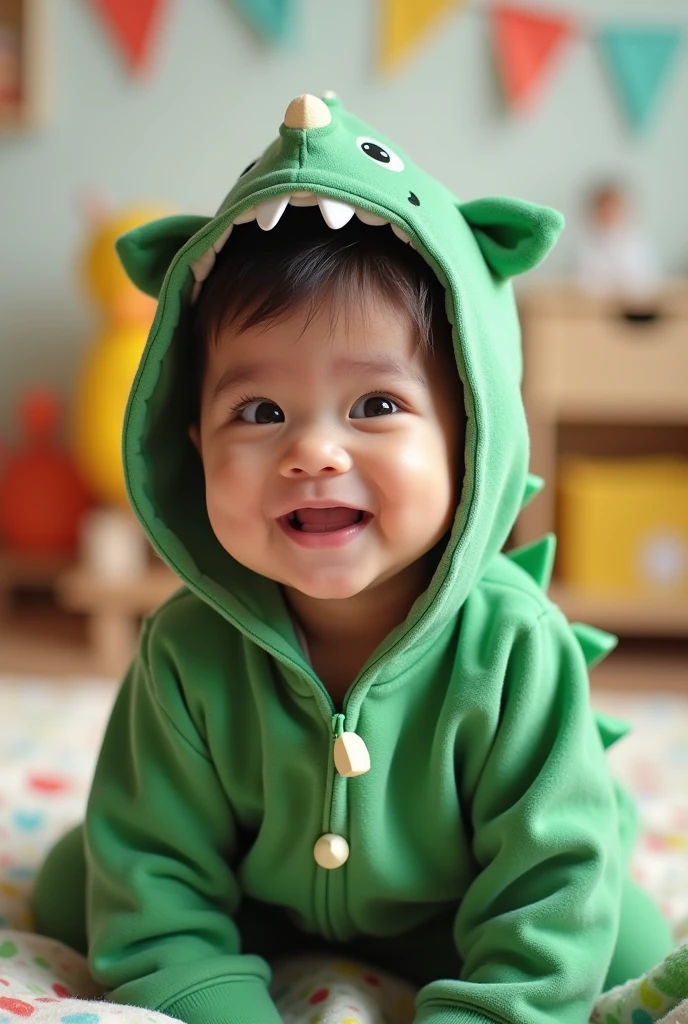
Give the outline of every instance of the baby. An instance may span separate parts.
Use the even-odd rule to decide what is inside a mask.
[[[169,217],[124,236],[118,247],[131,278],[160,304],[129,402],[123,455],[132,504],[156,548],[185,586],[145,622],[137,655],[119,692],[100,754],[84,823],[52,851],[35,888],[37,928],[88,952],[91,971],[113,1001],[153,1008],[192,1024],[277,1024],[280,1017],[269,990],[270,968],[287,956],[321,954],[363,962],[420,987],[410,1019],[422,1024],[583,1022],[602,991],[648,969],[670,951],[670,932],[658,910],[627,876],[635,829],[631,802],[611,779],[603,753],[625,727],[590,710],[587,669],[613,642],[590,627],[572,627],[544,594],[552,550],[550,541],[505,556],[501,551],[520,509],[538,485],[528,474],[528,439],[520,391],[519,329],[509,277],[532,268],[552,246],[563,222],[553,210],[504,198],[463,203],[330,98],[304,96],[290,103],[277,140],[240,176],[215,218]]]

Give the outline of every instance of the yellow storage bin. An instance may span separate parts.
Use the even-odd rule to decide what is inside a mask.
[[[596,459],[575,457],[562,460],[559,484],[559,573],[564,582],[589,591],[644,596],[655,594],[679,597],[688,596],[688,460],[676,458]]]

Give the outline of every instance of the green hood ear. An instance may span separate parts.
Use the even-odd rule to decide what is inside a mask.
[[[505,278],[528,271],[540,263],[555,243],[564,225],[564,218],[557,210],[512,198],[483,198],[459,205],[460,211],[472,229],[479,246],[488,265],[497,276]]]
[[[185,245],[188,240],[209,223],[212,218],[192,215],[175,215],[156,220],[135,229],[121,236],[115,244],[121,263],[132,282],[143,292],[157,299],[168,268],[177,252]]]

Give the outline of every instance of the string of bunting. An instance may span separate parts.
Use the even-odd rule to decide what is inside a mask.
[[[420,44],[438,30],[451,14],[471,12],[488,18],[493,49],[507,108],[520,112],[530,111],[570,41],[575,38],[593,38],[625,116],[633,129],[643,129],[652,118],[685,34],[682,27],[635,22],[589,25],[574,15],[506,3],[467,5],[466,0],[379,0],[381,21],[378,59],[383,72],[396,73]],[[141,72],[149,64],[164,12],[171,0],[90,0],[132,71]],[[291,33],[294,7],[298,0],[226,0],[266,43],[281,44]]]
[[[398,70],[422,41],[439,30],[450,14],[471,12],[485,16],[489,20],[491,41],[507,108],[520,112],[532,110],[539,94],[570,41],[575,38],[591,38],[595,41],[607,74],[627,120],[633,129],[641,129],[647,125],[656,109],[660,94],[667,81],[684,35],[682,27],[641,23],[590,25],[566,12],[545,11],[525,6],[499,3],[477,7],[458,0],[380,0],[382,19],[379,59],[382,70],[390,73]]]
[[[126,65],[133,73],[140,74],[146,71],[151,61],[164,12],[170,5],[170,0],[88,0],[100,18],[103,25],[122,56]],[[281,43],[290,35],[293,11],[293,0],[229,0],[228,5],[236,10],[257,34],[268,43]],[[195,0],[194,7],[199,3]]]

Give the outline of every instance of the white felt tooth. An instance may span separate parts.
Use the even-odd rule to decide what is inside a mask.
[[[229,226],[219,237],[213,244],[213,248],[216,253],[220,253],[233,230],[234,224],[230,224]]]
[[[322,196],[318,196],[318,204],[324,219],[327,224],[331,229],[338,230],[347,224],[355,214],[355,207],[348,203]]]
[[[258,224],[262,230],[269,231],[273,229],[279,221],[289,201],[289,195],[280,195],[264,201],[259,204],[256,208],[256,217]]]
[[[356,216],[364,223],[370,226],[382,226],[388,224],[389,220],[378,215],[362,209],[360,208],[356,208]]]
[[[211,247],[190,265],[194,277],[197,282],[202,282],[208,277],[214,265],[216,257],[215,250]]]
[[[191,295],[191,304],[195,303],[202,289],[202,282],[198,281],[194,281],[192,288]]]
[[[410,242],[410,238],[407,233],[400,228],[395,224],[391,223],[392,230],[398,238],[407,244]]]
[[[251,207],[235,218],[233,224],[238,225],[248,223],[256,219],[256,207]]]
[[[316,206],[318,202],[317,196],[311,191],[300,190],[292,193],[289,198],[290,204],[297,207],[305,207]]]

